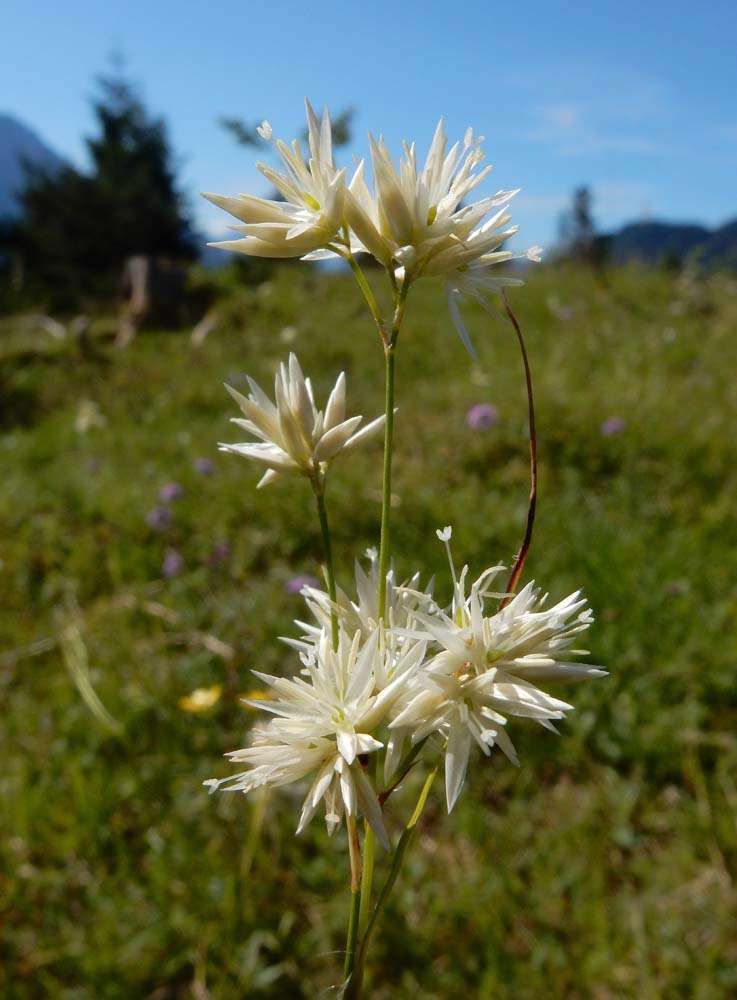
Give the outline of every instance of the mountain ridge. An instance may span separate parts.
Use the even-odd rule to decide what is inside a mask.
[[[650,264],[674,261],[680,263],[691,255],[707,266],[724,266],[737,269],[737,216],[716,228],[710,228],[698,223],[678,223],[661,220],[648,220],[628,223],[613,232],[601,236],[611,264],[620,264],[635,260]],[[12,114],[0,111],[0,220],[16,218],[20,213],[19,194],[25,182],[24,162],[45,170],[59,170],[67,166],[67,161],[50,147],[34,129]],[[227,256],[203,247],[203,256],[210,267],[226,261]]]
[[[662,220],[651,220],[629,223],[604,237],[607,244],[608,258],[614,265],[636,260],[652,265],[669,261],[681,263],[691,255],[705,265],[737,268],[737,218],[733,218],[715,229],[696,223],[675,223]]]
[[[16,117],[6,112],[0,112],[0,218],[16,217],[20,212],[19,194],[25,183],[25,164],[49,170],[58,170],[66,166],[66,161],[41,139],[37,132]]]

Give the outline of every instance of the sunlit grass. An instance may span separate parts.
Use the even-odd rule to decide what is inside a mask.
[[[246,371],[267,386],[276,364],[294,348],[323,398],[341,367],[347,371],[351,410],[370,418],[382,409],[382,350],[345,278],[286,269],[256,292],[239,291],[226,325],[195,350],[182,333],[142,334],[125,353],[94,339],[92,353],[9,329],[0,349],[3,391],[0,495],[3,628],[0,910],[4,916],[0,983],[9,997],[90,1000],[141,997],[313,997],[339,980],[349,864],[344,839],[328,841],[319,822],[295,841],[299,790],[262,798],[208,797],[200,782],[229,772],[221,754],[240,745],[255,715],[237,701],[256,684],[248,670],[290,671],[294,660],[276,640],[304,610],[283,585],[298,573],[314,573],[319,544],[308,517],[310,490],[300,482],[279,482],[255,496],[256,469],[215,449],[217,440],[235,440],[224,383]],[[514,299],[530,350],[539,407],[540,512],[527,569],[556,599],[582,585],[599,620],[590,633],[591,660],[609,665],[611,677],[569,692],[577,707],[558,738],[531,727],[512,728],[523,764],[517,772],[498,754],[474,767],[450,825],[439,797],[426,813],[414,852],[375,940],[372,996],[379,998],[697,997],[717,1000],[737,992],[737,784],[737,519],[737,390],[734,379],[735,280],[627,272],[614,275],[616,294],[577,271],[541,270]],[[523,380],[512,330],[478,312],[469,317],[482,365],[471,363],[447,318],[441,294],[425,290],[411,305],[399,345],[395,539],[400,573],[438,574],[437,592],[450,597],[435,528],[453,523],[455,556],[475,569],[513,557],[524,527],[528,481]],[[329,493],[340,581],[349,585],[353,559],[377,540],[380,499],[375,447],[336,462]],[[93,713],[70,674],[62,637],[78,627],[94,696],[121,733]],[[185,489],[161,531],[146,524],[163,484],[175,481]],[[471,431],[464,416],[475,403],[494,403],[500,419],[489,430]],[[222,689],[205,711],[184,710],[192,691]],[[79,430],[79,405],[92,402],[105,423]],[[180,571],[166,579],[161,568],[172,549],[182,557]],[[622,417],[625,429],[607,438],[600,424]],[[198,456],[213,459],[212,475],[192,466]]]

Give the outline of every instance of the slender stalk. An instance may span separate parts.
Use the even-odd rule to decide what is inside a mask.
[[[351,868],[351,903],[348,923],[344,969],[344,975],[347,980],[354,971],[357,938],[359,925],[359,910],[361,897],[360,884],[361,858],[357,827],[355,817],[347,816],[346,818]]]
[[[386,612],[386,579],[389,563],[391,489],[393,446],[394,402],[395,364],[395,344],[391,343],[385,350],[386,376],[385,403],[385,423],[381,525],[380,548],[378,574],[378,620],[384,619]]]
[[[386,325],[373,292],[370,287],[364,273],[352,253],[349,251],[343,254],[350,266],[367,303],[376,324],[383,343],[386,347],[389,342],[389,337],[387,336]]]
[[[375,857],[375,835],[367,822],[365,826],[362,881],[361,886],[361,897],[359,915],[359,931],[362,936],[368,921],[371,902],[371,891],[374,873]]]
[[[354,971],[357,937],[359,922],[359,910],[361,895],[360,888],[351,894],[351,900],[347,933],[345,960],[344,963],[344,978],[348,979]]]
[[[379,803],[383,806],[392,793],[396,790],[412,768],[414,767],[416,760],[429,737],[425,737],[413,746],[400,763],[397,769],[397,775],[385,789],[378,794]]]
[[[330,534],[325,497],[325,479],[318,472],[311,480],[315,497],[322,538],[324,558],[325,562],[329,597],[334,606],[337,599],[337,595]],[[331,628],[333,649],[338,650],[338,619],[335,609],[331,606]]]
[[[521,546],[517,554],[506,588],[507,594],[500,603],[500,610],[508,604],[515,589],[523,568],[530,547],[535,516],[537,496],[537,455],[535,413],[531,373],[528,357],[520,326],[510,306],[505,293],[503,292],[503,299],[506,312],[514,328],[520,348],[524,367],[528,402],[530,466],[530,491],[525,532]]]
[[[392,861],[391,869],[383,886],[369,922],[361,935],[353,976],[355,985],[351,984],[352,990],[345,995],[353,1000],[360,1000],[365,962],[369,941],[379,916],[389,897],[399,875],[405,855],[413,837],[416,825],[424,808],[429,792],[437,772],[437,766],[428,774],[412,815],[398,842]]]
[[[362,926],[368,922],[375,857],[375,836],[369,824],[365,824],[363,859],[360,888],[355,880],[354,849],[358,849],[360,862],[360,849],[354,820],[348,817],[349,844],[351,848],[352,892],[344,972],[347,988],[345,996],[359,1000],[361,993],[362,969],[360,979],[356,981],[354,968],[356,948]],[[350,266],[376,324],[385,352],[393,346],[375,296],[363,272],[352,253],[349,248],[341,253]],[[385,429],[384,480],[387,475],[387,441],[389,453],[389,481],[391,473],[391,445],[393,429],[393,372],[391,397],[387,391],[387,406],[392,403],[388,412],[389,430]],[[382,541],[384,537],[385,521],[388,535],[388,500],[385,486],[383,495],[382,518]],[[379,585],[379,618],[383,617],[385,610],[384,588]],[[323,534],[326,550],[329,551],[329,537],[327,533],[327,520],[325,515],[325,527]],[[334,621],[333,644],[337,643],[337,621]],[[318,499],[318,512],[320,515],[320,499],[316,491]],[[335,600],[334,592],[331,592],[331,600]],[[323,522],[321,513],[321,527]]]
[[[378,576],[378,620],[384,619],[386,612],[386,577],[389,566],[390,537],[391,487],[393,451],[394,405],[395,379],[395,351],[403,318],[406,299],[409,289],[409,281],[405,281],[395,292],[395,306],[390,338],[385,347],[385,423],[381,531]]]
[[[378,619],[382,623],[386,616],[386,581],[389,565],[391,504],[391,487],[393,447],[395,376],[395,356],[396,346],[404,313],[404,309],[409,283],[405,281],[399,289],[394,281],[395,295],[395,307],[390,337],[386,338],[381,324],[379,328],[385,347],[385,418],[381,526],[378,578]],[[360,967],[353,972],[356,979],[348,995],[353,998],[360,998],[365,957],[364,937],[371,922],[371,902],[375,855],[375,836],[372,828],[366,823],[364,841],[362,882],[358,932],[361,951],[364,957]],[[361,271],[356,264],[356,276]]]

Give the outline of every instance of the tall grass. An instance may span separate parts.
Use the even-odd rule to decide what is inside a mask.
[[[246,372],[267,385],[276,365],[293,348],[323,394],[345,367],[352,410],[370,418],[382,411],[383,354],[344,277],[285,268],[253,292],[234,291],[226,324],[195,351],[184,336],[166,332],[141,335],[127,352],[116,353],[100,339],[85,357],[63,343],[30,344],[7,319],[0,334],[2,567],[0,838],[1,992],[9,997],[90,1000],[315,997],[339,980],[348,873],[347,846],[339,834],[329,844],[319,822],[297,840],[295,795],[207,797],[201,780],[228,772],[222,753],[241,745],[255,714],[237,700],[257,685],[248,671],[289,672],[295,662],[276,636],[291,633],[304,608],[283,586],[293,575],[315,572],[320,541],[309,526],[310,489],[302,483],[277,483],[256,501],[254,468],[216,450],[217,440],[237,440],[227,421],[232,409],[221,384]],[[591,634],[591,660],[610,666],[610,678],[575,690],[576,709],[559,738],[521,726],[512,730],[523,764],[516,772],[499,753],[474,767],[450,827],[439,797],[424,815],[413,855],[377,934],[370,996],[385,998],[725,998],[737,994],[737,683],[737,519],[737,390],[734,378],[737,283],[732,277],[623,271],[615,275],[616,296],[578,270],[541,269],[515,299],[535,377],[539,429],[540,511],[525,573],[558,597],[582,585],[599,619]],[[478,569],[500,558],[510,564],[524,529],[528,483],[523,376],[512,329],[477,312],[470,315],[481,365],[472,364],[447,319],[441,295],[429,289],[412,301],[399,350],[395,542],[401,574],[445,575],[435,528],[453,523],[455,556]],[[350,586],[353,559],[376,542],[381,496],[374,454],[355,453],[334,469],[329,498],[339,581]],[[161,485],[174,480],[185,488],[162,531],[146,524]],[[224,694],[210,710],[192,714],[179,705],[194,689],[218,686]],[[485,432],[468,428],[464,414],[478,402],[495,404],[500,420]],[[83,691],[69,669],[71,640],[85,664]],[[165,579],[161,566],[171,549],[183,557],[181,571]],[[608,437],[600,425],[613,416],[627,424]],[[90,406],[101,418],[85,429],[79,408]],[[213,459],[211,476],[192,467],[198,456]]]

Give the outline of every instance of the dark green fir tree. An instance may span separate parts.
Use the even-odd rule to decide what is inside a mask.
[[[29,170],[23,195],[19,233],[28,281],[41,290],[48,303],[58,308],[74,308],[91,299],[108,298],[118,293],[125,259],[136,254],[190,261],[195,255],[195,244],[188,215],[177,187],[173,160],[163,120],[151,117],[133,88],[120,76],[100,78],[93,107],[97,126],[96,134],[86,141],[92,167],[86,174],[70,167],[52,172]]]

